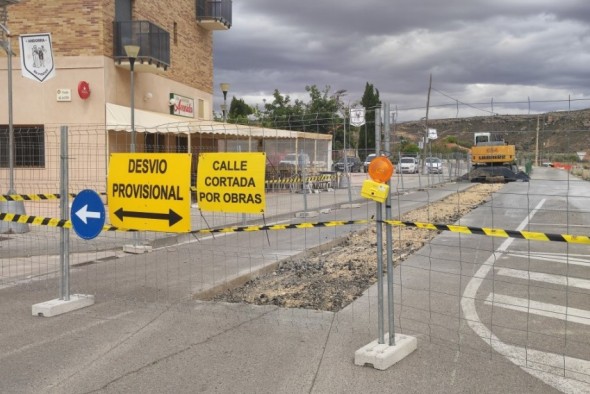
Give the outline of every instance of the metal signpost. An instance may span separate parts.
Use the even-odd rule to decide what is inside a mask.
[[[32,305],[32,312],[33,316],[51,317],[89,306],[94,304],[94,296],[79,294],[70,295],[70,279],[69,262],[70,247],[69,228],[60,227],[60,292],[59,298],[41,303]],[[69,212],[68,208],[69,202],[68,131],[67,125],[60,128],[61,135],[60,152],[61,171],[60,182],[60,211],[62,220],[69,220]],[[76,201],[72,206],[72,210],[78,217],[78,212],[88,221],[89,216],[96,220],[101,220],[104,225],[104,206],[102,209],[102,219],[96,217],[95,210],[100,210],[95,205],[96,201],[92,200],[93,197],[87,197],[88,193],[96,193],[89,191]],[[92,213],[82,214],[83,208],[78,206],[92,206]],[[81,230],[83,234],[89,235],[96,232],[94,228],[97,224],[94,223],[90,226],[94,229],[86,234],[85,230]],[[102,206],[102,200],[99,205]]]
[[[388,300],[388,316],[389,332],[385,341],[384,323],[383,256],[383,228],[384,222],[382,218],[383,201],[386,205],[386,222],[391,220],[391,176],[393,172],[393,165],[386,157],[380,155],[381,147],[381,129],[380,124],[376,124],[376,151],[377,157],[369,164],[369,175],[371,179],[365,180],[361,192],[362,196],[376,201],[377,268],[378,282],[378,339],[355,351],[355,364],[363,366],[370,363],[375,369],[385,370],[411,353],[417,348],[417,339],[411,336],[399,334],[395,334],[394,324],[393,293],[393,263],[392,254],[393,246],[391,230],[391,226],[387,224],[386,237]],[[386,149],[390,149],[389,122],[389,106],[384,104],[385,117],[384,121]],[[376,119],[380,119],[379,110],[376,110]]]

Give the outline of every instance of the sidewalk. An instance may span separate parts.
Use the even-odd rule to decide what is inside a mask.
[[[310,193],[291,192],[287,190],[267,192],[266,197],[266,210],[264,215],[211,212],[202,212],[194,202],[191,206],[191,231],[234,226],[240,226],[260,224],[280,218],[288,217],[293,218],[296,212],[317,212],[322,209],[334,208],[349,201],[348,187]],[[4,250],[3,257],[18,257],[53,254],[59,253],[60,228],[44,226],[29,225],[30,232],[21,234],[6,234],[2,237],[9,238],[10,252]],[[70,235],[71,252],[76,253],[87,251],[107,250],[120,247],[132,241],[134,237],[133,232],[119,231],[108,232],[104,231],[92,240],[84,240],[78,237],[72,229]],[[141,231],[140,237],[143,243],[156,246],[162,243],[173,242],[187,234]],[[352,185],[351,202],[363,201],[358,184],[364,178],[365,174],[354,174],[359,181]],[[30,243],[29,240],[38,238],[48,239],[48,243]],[[108,205],[104,209],[108,214]]]
[[[251,215],[200,211],[196,203],[191,205],[191,231],[240,226],[272,224],[279,220],[293,222],[326,221],[325,217],[320,216],[318,212],[337,208],[350,201],[362,201],[359,186],[365,178],[365,174],[354,174],[350,197],[347,187],[305,194],[298,192],[291,192],[287,190],[268,192],[266,196],[266,210],[264,215]],[[56,227],[29,225],[29,232],[21,234],[2,234],[0,240],[0,285],[24,281],[34,277],[46,275],[59,270],[60,262],[61,229]],[[203,235],[199,234],[149,232],[103,231],[95,239],[87,240],[79,238],[73,230],[64,230],[69,232],[69,262],[72,267],[80,266],[89,262],[121,257],[126,254],[123,250],[124,246],[133,244],[146,245],[154,249],[179,244]],[[301,219],[296,219],[295,214],[303,212],[310,214],[315,212],[318,216],[309,215]]]
[[[368,201],[360,196],[360,188],[367,175],[363,173],[351,174],[351,185],[349,190],[348,186],[311,193],[291,192],[287,190],[268,192],[266,196],[266,209],[264,215],[255,215],[213,212],[202,212],[194,203],[191,208],[191,227],[192,231],[241,226],[273,224],[279,221],[283,223],[316,222],[329,221],[331,216],[325,213],[353,203],[363,203]],[[28,234],[5,234],[0,242],[0,268],[0,282],[20,281],[58,271],[60,263],[61,229],[53,227],[30,225]],[[155,249],[175,245],[207,235],[199,234],[150,232],[103,231],[95,239],[87,240],[79,238],[73,230],[69,230],[69,262],[73,267],[96,261],[125,256],[123,248],[132,244],[145,245]],[[407,178],[405,190],[399,190],[400,185],[392,186],[399,192],[406,193],[410,190],[420,188],[423,181],[417,178]],[[469,187],[468,183],[459,187]],[[295,214],[302,214],[298,219]]]

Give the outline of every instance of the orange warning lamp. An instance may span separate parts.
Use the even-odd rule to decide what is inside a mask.
[[[365,198],[373,200],[382,203],[386,201],[389,194],[389,185],[385,183],[391,178],[394,169],[393,165],[387,157],[379,156],[371,161],[368,168],[368,172],[371,179],[366,179],[363,183],[361,190],[361,196]]]
[[[394,170],[394,166],[388,158],[384,156],[379,156],[372,160],[369,165],[368,170],[369,175],[371,179],[377,182],[382,183],[388,182],[392,175]]]

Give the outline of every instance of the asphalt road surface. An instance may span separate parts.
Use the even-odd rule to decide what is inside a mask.
[[[0,289],[0,393],[222,392],[293,393],[420,392],[545,393],[590,391],[590,342],[588,324],[590,267],[587,246],[549,242],[538,242],[445,232],[395,270],[396,330],[418,336],[418,350],[385,372],[353,365],[353,352],[376,338],[376,286],[339,313],[192,301],[192,294],[240,276],[257,267],[338,237],[350,228],[329,228],[300,231],[255,232],[202,238],[164,246],[147,255],[118,255],[72,268],[72,292],[96,294],[96,305],[55,318],[32,317],[30,305],[57,297],[58,279],[54,276]],[[588,184],[567,178],[565,173],[551,168],[535,170],[533,182],[509,184],[490,201],[460,220],[460,224],[556,233],[588,234]],[[327,221],[371,216],[371,204],[362,204],[360,208],[329,211]],[[408,210],[433,197],[433,190],[403,196]]]

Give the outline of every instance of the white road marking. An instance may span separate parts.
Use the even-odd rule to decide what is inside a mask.
[[[524,251],[511,251],[510,254],[522,254],[526,256],[530,255],[533,256],[558,256],[565,257],[564,253],[556,252],[538,252],[530,251],[532,252]],[[588,258],[588,254],[572,254],[568,253],[567,255],[570,259],[573,257],[585,258],[585,261],[590,261]]]
[[[583,266],[590,267],[590,260],[586,258],[586,259],[572,257],[576,255],[568,255],[566,256],[562,253],[551,253],[519,252],[509,252],[503,254],[506,256],[524,258],[528,259],[531,258],[537,260],[554,262],[563,264],[567,264]]]
[[[549,274],[506,268],[496,268],[496,275],[528,280],[554,284],[573,287],[590,290],[590,280],[559,275]]]
[[[546,303],[494,293],[491,293],[486,299],[485,304],[536,315],[548,317],[586,325],[590,325],[590,312],[585,310],[553,304]]]
[[[526,355],[526,362],[529,367],[533,369],[533,372],[545,371],[549,373],[562,375],[565,370],[565,376],[581,381],[590,383],[590,361],[566,356],[559,354],[544,352],[532,349],[528,349]],[[586,388],[585,391],[588,391],[588,385],[582,385]]]
[[[461,301],[461,306],[464,314],[464,318],[470,327],[484,342],[489,344],[492,348],[528,373],[557,389],[567,393],[590,392],[590,385],[581,381],[579,375],[588,376],[588,361],[576,359],[567,356],[531,350],[525,347],[505,344],[481,322],[475,306],[475,298],[478,290],[487,276],[493,268],[496,258],[495,252],[483,263],[468,283],[464,291]],[[555,365],[563,376],[551,372],[533,369],[533,365],[528,363],[529,355],[542,365]],[[520,224],[516,230],[522,231],[547,200],[542,199],[526,218]],[[510,237],[502,242],[496,251],[503,255],[515,239]],[[553,363],[557,359],[562,363]]]

